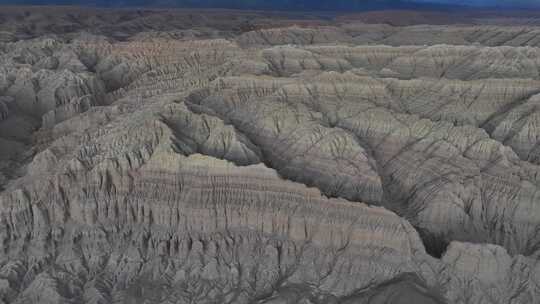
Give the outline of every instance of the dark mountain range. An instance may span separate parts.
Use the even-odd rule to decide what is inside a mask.
[[[351,10],[394,9],[414,8],[419,9],[434,8],[447,9],[466,6],[501,7],[528,7],[539,6],[538,1],[534,0],[519,0],[515,1],[505,0],[475,0],[471,1],[455,0],[271,0],[160,0],[156,1],[144,0],[95,0],[91,1],[71,0],[2,0],[0,4],[35,5],[75,5],[109,7],[174,7],[215,8],[255,9],[290,10],[334,10],[338,11]]]

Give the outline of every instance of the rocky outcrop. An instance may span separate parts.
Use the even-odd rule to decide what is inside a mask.
[[[501,247],[490,245],[478,245],[467,243],[452,243],[442,259],[444,266],[442,275],[449,284],[456,286],[456,290],[463,290],[457,293],[450,291],[446,295],[450,302],[457,303],[524,303],[537,301],[538,289],[538,264],[534,258],[528,258],[520,255],[512,257]],[[470,290],[482,290],[477,295]]]
[[[58,299],[73,300],[85,296],[94,298],[104,293],[122,297],[121,289],[128,291],[146,280],[173,286],[188,286],[184,292],[172,289],[165,296],[209,302],[219,299],[228,299],[240,303],[287,293],[287,284],[298,285],[303,296],[340,298],[371,284],[390,279],[398,273],[421,272],[413,257],[422,250],[422,244],[408,223],[388,211],[359,204],[322,198],[316,190],[281,181],[272,170],[259,167],[236,168],[227,163],[196,155],[187,158],[155,152],[145,166],[129,174],[95,168],[88,177],[81,177],[80,189],[74,184],[67,189],[58,184],[44,194],[31,190],[17,191],[3,199],[3,238],[10,241],[3,249],[4,257],[12,262],[2,269],[8,271],[26,246],[33,246],[35,261],[22,261],[20,276],[26,277],[29,284],[20,281],[19,277],[7,278],[8,285],[22,291],[16,298],[7,298],[15,303],[50,293]],[[73,274],[77,275],[73,294],[65,293],[55,282]],[[49,261],[68,271],[53,273],[42,270],[40,264]],[[33,195],[48,196],[50,204],[36,206],[31,203]],[[62,204],[53,203],[58,194],[66,199]],[[109,288],[100,284],[98,280],[109,280]],[[58,248],[53,252],[47,252],[52,247]],[[307,282],[314,284],[308,288]]]
[[[424,233],[448,241],[452,239],[503,244],[510,252],[530,254],[537,250],[538,242],[535,238],[539,220],[537,211],[524,211],[537,209],[535,194],[539,186],[536,175],[530,175],[527,169],[540,170],[534,165],[522,162],[512,150],[489,138],[485,131],[470,125],[456,126],[426,114],[427,119],[401,108],[405,103],[392,103],[394,91],[387,83],[351,75],[327,74],[321,76],[319,82],[312,80],[307,84],[287,84],[265,97],[260,93],[252,98],[243,86],[247,81],[220,79],[215,81],[215,92],[195,102],[200,111],[214,112],[226,119],[258,145],[272,166],[289,178],[317,186],[326,194],[383,205],[406,217]],[[480,104],[483,97],[477,93],[471,93]],[[244,100],[229,92],[242,92]],[[237,82],[241,87],[229,88]],[[365,87],[356,85],[365,82]]]
[[[354,42],[353,38],[340,29],[335,27],[317,27],[313,28],[293,27],[286,27],[284,28],[274,28],[251,31],[240,35],[236,40],[241,46],[261,46],[293,44],[298,45],[304,45],[340,43],[352,43]]]
[[[469,80],[495,78],[502,78],[539,79],[538,65],[538,52],[536,48],[525,47],[521,48],[437,45],[428,47],[412,46],[402,46],[396,47],[380,45],[374,46],[359,46],[353,47],[329,45],[318,46],[276,46],[263,51],[263,56],[277,76],[294,75],[305,70],[316,70],[344,72],[358,69],[365,70],[376,77],[409,79],[418,78],[445,78],[461,80]]]

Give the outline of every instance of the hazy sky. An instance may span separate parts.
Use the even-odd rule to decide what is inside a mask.
[[[0,4],[63,4],[113,6],[142,6],[146,5],[175,6],[232,7],[239,8],[269,8],[292,9],[355,9],[385,7],[400,7],[424,4],[468,5],[472,6],[489,7],[495,6],[502,7],[540,7],[540,0],[0,0]]]

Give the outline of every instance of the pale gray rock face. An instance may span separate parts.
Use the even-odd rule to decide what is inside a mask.
[[[343,19],[320,20],[313,16],[265,16],[261,13],[221,11],[112,11],[100,16],[94,11],[74,13],[74,9],[25,13],[9,7],[19,24],[0,23],[0,296],[0,303],[165,303],[287,303],[322,304],[395,303],[524,304],[540,302],[540,52],[536,48],[538,28],[474,24],[446,26],[399,26],[364,24]],[[58,19],[53,27],[44,16]]]

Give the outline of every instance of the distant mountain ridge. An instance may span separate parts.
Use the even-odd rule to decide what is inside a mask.
[[[533,1],[527,0],[507,1],[509,0],[475,0],[471,1],[457,0],[271,0],[161,0],[154,1],[146,0],[94,0],[90,1],[72,0],[0,0],[0,4],[31,5],[76,5],[106,7],[177,7],[210,8],[250,9],[275,10],[333,10],[337,11],[354,10],[391,9],[430,9],[434,8],[441,9],[448,9],[469,6],[477,7],[480,6],[510,6],[514,7],[537,6]]]

